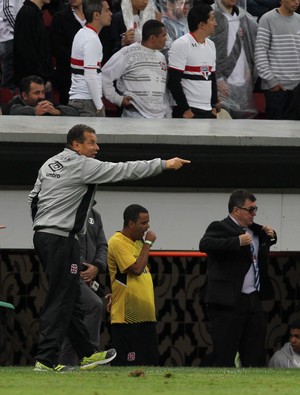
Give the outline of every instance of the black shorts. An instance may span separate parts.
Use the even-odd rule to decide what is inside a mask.
[[[153,366],[158,365],[158,346],[156,330],[156,322],[142,322],[144,323],[126,324],[112,324],[111,326],[112,346],[117,350],[117,356],[111,363],[111,365],[118,366],[136,366],[147,365]]]

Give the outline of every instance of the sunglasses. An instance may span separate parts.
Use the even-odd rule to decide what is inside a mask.
[[[249,208],[243,207],[239,207],[238,205],[238,208],[248,212],[248,213],[253,214],[254,212],[256,213],[258,209],[258,208],[257,206],[253,207],[247,207]]]

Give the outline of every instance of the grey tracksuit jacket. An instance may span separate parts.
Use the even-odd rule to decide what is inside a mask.
[[[85,233],[87,216],[93,204],[96,185],[111,182],[115,182],[123,180],[135,180],[160,174],[165,168],[165,161],[158,158],[147,161],[119,162],[120,163],[104,162],[81,155],[71,149],[65,148],[62,152],[47,160],[42,166],[39,171],[37,179],[33,189],[30,193],[28,198],[33,220],[33,230],[41,230],[60,235],[67,236],[71,234],[80,236]]]

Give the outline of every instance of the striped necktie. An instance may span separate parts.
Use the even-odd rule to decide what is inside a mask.
[[[254,286],[257,291],[260,291],[260,276],[258,264],[257,259],[255,252],[255,250],[253,245],[251,242],[250,246],[252,257],[253,266],[254,270],[254,279],[255,281]]]

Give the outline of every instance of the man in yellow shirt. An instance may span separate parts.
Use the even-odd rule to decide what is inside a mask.
[[[158,346],[156,332],[156,320],[154,296],[152,277],[147,264],[150,249],[156,238],[156,234],[149,229],[149,213],[145,208],[134,203],[126,208],[123,215],[124,223],[123,230],[115,233],[108,242],[108,264],[111,282],[112,295],[111,314],[111,327],[112,343],[119,352],[113,364],[118,366],[131,365],[158,365]]]

